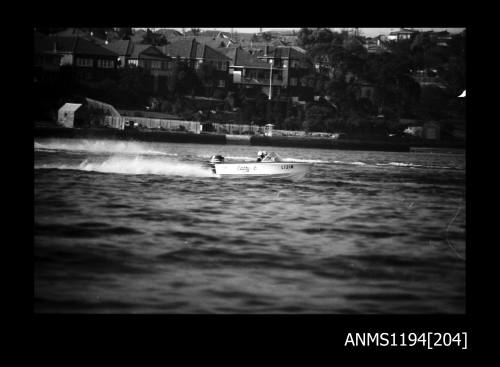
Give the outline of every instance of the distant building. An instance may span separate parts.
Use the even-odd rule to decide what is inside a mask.
[[[433,31],[429,31],[424,33],[428,38],[429,36],[429,40],[434,43],[438,46],[447,47],[449,42],[452,38],[451,34],[447,31],[443,31],[437,32]]]
[[[228,87],[229,77],[229,58],[218,50],[207,45],[199,42],[194,38],[189,39],[184,39],[173,42],[165,46],[160,47],[163,53],[175,60],[178,58],[188,63],[189,66],[195,70],[199,68],[203,63],[207,63],[213,65],[215,72],[214,78],[215,82],[215,87],[225,89]]]
[[[266,46],[264,51],[256,54],[259,59],[273,64],[273,77],[276,76],[277,80],[281,82],[282,87],[287,89],[287,94],[291,96],[309,94],[312,99],[312,81],[306,77],[310,73],[313,66],[308,62],[305,50],[299,47],[293,46],[282,46],[274,47]]]
[[[72,128],[77,128],[95,126],[103,126],[105,123],[105,117],[119,118],[121,117],[117,110],[112,105],[88,98],[84,98],[80,103],[65,103],[58,111],[58,123],[65,127]],[[113,127],[124,129],[118,125]]]
[[[118,56],[116,53],[83,38],[75,36],[68,37],[50,36],[49,39],[52,43],[54,52],[55,53],[61,56],[61,65],[70,65],[78,68],[93,69],[116,69],[118,61]]]
[[[412,72],[411,77],[421,86],[419,87],[435,86],[441,89],[446,89],[446,86],[442,80],[439,76],[437,69],[419,69]]]
[[[166,75],[167,70],[171,67],[172,58],[167,56],[157,47],[145,44],[135,44],[130,40],[120,40],[106,45],[104,47],[112,51],[118,55],[118,67],[122,68],[127,67],[141,67],[150,70],[152,75]]]
[[[389,33],[388,37],[387,37],[389,41],[399,41],[410,40],[416,35],[420,32],[412,29],[400,28],[400,30],[398,31],[394,31]]]
[[[270,48],[268,45],[263,52],[253,54],[246,50],[240,47],[221,49],[220,52],[222,52],[230,58],[229,72],[233,78],[233,85],[246,91],[246,96],[254,96],[258,93],[270,94],[270,84],[272,88],[271,96],[274,100],[283,97],[303,97],[309,93],[312,100],[312,89],[309,84],[309,80],[305,78],[311,67],[305,63],[305,55],[294,47],[288,47]]]
[[[388,52],[390,52],[389,48],[385,45],[385,43],[382,37],[381,36],[377,36],[377,37],[370,38],[366,38],[364,43],[363,46],[367,51],[369,53],[374,54],[378,54]]]
[[[75,120],[79,124],[83,124],[83,122],[87,116],[87,112],[82,109],[80,110],[83,104],[69,103],[65,103],[58,111],[58,123],[65,127],[72,128],[75,126]]]

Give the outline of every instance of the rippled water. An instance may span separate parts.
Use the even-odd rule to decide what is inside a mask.
[[[465,313],[465,154],[366,152],[334,150],[215,145],[50,139],[35,139],[35,235],[34,244],[35,266],[34,312],[189,313]],[[202,165],[211,155],[221,154],[229,160],[254,160],[257,150],[274,150],[287,160],[314,162],[313,170],[301,180],[254,178],[250,180],[214,178]]]

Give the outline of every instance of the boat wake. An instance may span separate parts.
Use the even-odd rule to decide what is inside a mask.
[[[55,163],[35,165],[35,169],[48,169],[71,170],[76,170],[92,172],[109,173],[135,175],[157,175],[172,176],[195,177],[213,177],[212,171],[208,168],[202,167],[196,163],[191,163],[155,158],[137,156],[135,157],[114,156],[102,161],[94,161],[86,159],[80,163],[73,164]]]

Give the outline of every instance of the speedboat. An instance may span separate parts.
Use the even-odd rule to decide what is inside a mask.
[[[240,162],[228,163],[224,161],[224,157],[220,155],[212,156],[209,165],[211,168],[213,173],[218,177],[293,177],[295,178],[302,177],[309,171],[312,166],[312,163],[297,162],[285,162],[280,158],[278,154],[274,152],[271,152],[264,156],[260,162]]]

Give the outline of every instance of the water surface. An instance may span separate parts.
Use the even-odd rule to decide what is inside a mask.
[[[83,140],[79,139],[36,139],[34,145],[35,167],[35,236],[34,240],[35,270],[34,312],[163,313],[465,313],[465,155],[459,154],[419,152],[401,153],[267,147]],[[229,160],[254,160],[257,150],[275,151],[288,161],[314,162],[313,170],[301,180],[254,178],[250,180],[214,178],[202,164],[215,154],[221,154]]]

